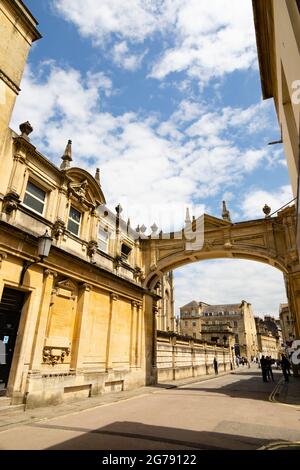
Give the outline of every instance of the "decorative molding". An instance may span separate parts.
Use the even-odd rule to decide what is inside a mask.
[[[98,242],[94,240],[92,240],[88,243],[87,250],[87,254],[89,258],[93,259],[96,253],[97,253],[98,247]]]
[[[92,286],[90,284],[84,283],[82,284],[81,284],[80,288],[86,292],[90,292],[92,290]]]
[[[55,237],[53,238],[58,239],[59,237],[64,235],[66,230],[66,225],[64,221],[60,219],[57,219],[53,226],[52,231],[52,237]]]
[[[115,294],[116,293],[111,293],[110,296],[112,301],[118,301],[119,299],[119,295]]]
[[[18,207],[21,202],[21,201],[18,194],[16,192],[12,191],[11,191],[4,196],[3,201],[3,212],[10,214],[14,211],[18,209]]]
[[[56,271],[48,269],[46,269],[44,270],[44,274],[47,278],[49,276],[53,276],[53,278],[55,278],[59,275],[58,274]]]
[[[18,95],[21,90],[5,73],[1,68],[0,71],[0,79],[2,79],[7,86],[17,95]]]
[[[49,364],[53,366],[54,366],[60,363],[63,363],[66,357],[70,355],[70,348],[68,347],[58,347],[58,348],[45,346],[43,350],[43,361],[45,364]]]
[[[7,253],[3,251],[0,251],[0,267],[1,269],[2,261],[7,259]]]

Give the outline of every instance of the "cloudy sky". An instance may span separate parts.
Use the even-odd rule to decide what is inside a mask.
[[[74,164],[82,166],[93,173],[100,166],[102,186],[111,209],[120,202],[124,209],[124,217],[130,217],[133,223],[149,226],[154,222],[165,230],[181,228],[184,219],[185,207],[190,207],[192,214],[198,216],[204,212],[217,216],[221,215],[221,200],[226,199],[234,221],[263,217],[262,208],[266,202],[275,210],[292,199],[285,161],[281,146],[267,146],[268,142],[280,139],[272,101],[262,102],[251,5],[251,0],[232,0],[228,9],[228,0],[83,0],[24,0],[38,20],[43,37],[32,49],[11,125],[16,131],[20,122],[28,119],[35,129],[31,139],[38,149],[57,164],[68,139],[73,139]],[[216,260],[189,265],[175,272],[177,307],[193,299],[214,303],[232,303],[245,299],[252,303],[256,313],[277,313],[280,302],[286,301],[281,273],[266,265],[242,261]]]

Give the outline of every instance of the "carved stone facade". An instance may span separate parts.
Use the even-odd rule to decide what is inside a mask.
[[[0,385],[1,395],[4,389],[12,404],[24,402],[28,408],[59,403],[72,396],[92,396],[118,389],[123,390],[154,383],[153,364],[154,328],[152,304],[157,295],[144,289],[142,285],[144,279],[139,236],[121,217],[120,205],[115,212],[107,208],[101,186],[99,169],[95,169],[95,177],[73,164],[72,141],[68,142],[60,161],[58,157],[56,165],[43,156],[29,140],[33,130],[29,122],[21,123],[19,135],[8,128],[15,99],[10,81],[18,83],[15,76],[21,77],[29,48],[29,44],[40,37],[34,19],[19,0],[0,0],[0,70],[4,67],[7,78],[0,74],[0,86],[5,88],[6,100],[0,111],[0,286],[1,344],[7,328],[11,328],[11,336],[5,336],[12,344],[13,354],[1,372]],[[49,256],[42,258],[38,253],[39,242],[46,229],[51,234],[52,242]],[[22,271],[24,275],[20,283]]]

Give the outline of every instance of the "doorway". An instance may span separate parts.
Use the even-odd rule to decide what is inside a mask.
[[[2,296],[0,304],[0,396],[5,394],[9,378],[13,357],[20,319],[25,297],[25,293],[17,290],[5,287]]]

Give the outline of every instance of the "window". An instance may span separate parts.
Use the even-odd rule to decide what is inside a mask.
[[[234,321],[234,327],[236,328],[238,325],[237,321]]]
[[[297,6],[300,14],[300,0],[296,0]]]
[[[81,218],[81,213],[76,209],[72,206],[71,206],[69,214],[68,225],[68,230],[73,234],[77,236],[79,235],[80,226]]]
[[[124,260],[128,260],[128,258],[132,250],[127,244],[123,243],[122,242],[121,249],[121,255]]]
[[[188,324],[188,321],[185,321],[185,325],[187,328]]]
[[[193,338],[196,338],[196,333],[193,333]]]
[[[196,321],[193,321],[192,324],[193,327],[196,327]]]
[[[41,189],[30,181],[28,181],[25,193],[24,202],[23,200],[24,205],[25,205],[36,212],[40,214],[43,214],[45,205],[46,193],[46,192]]]
[[[106,253],[108,252],[108,246],[109,236],[109,232],[103,228],[100,228],[98,235],[98,245],[100,250]]]

